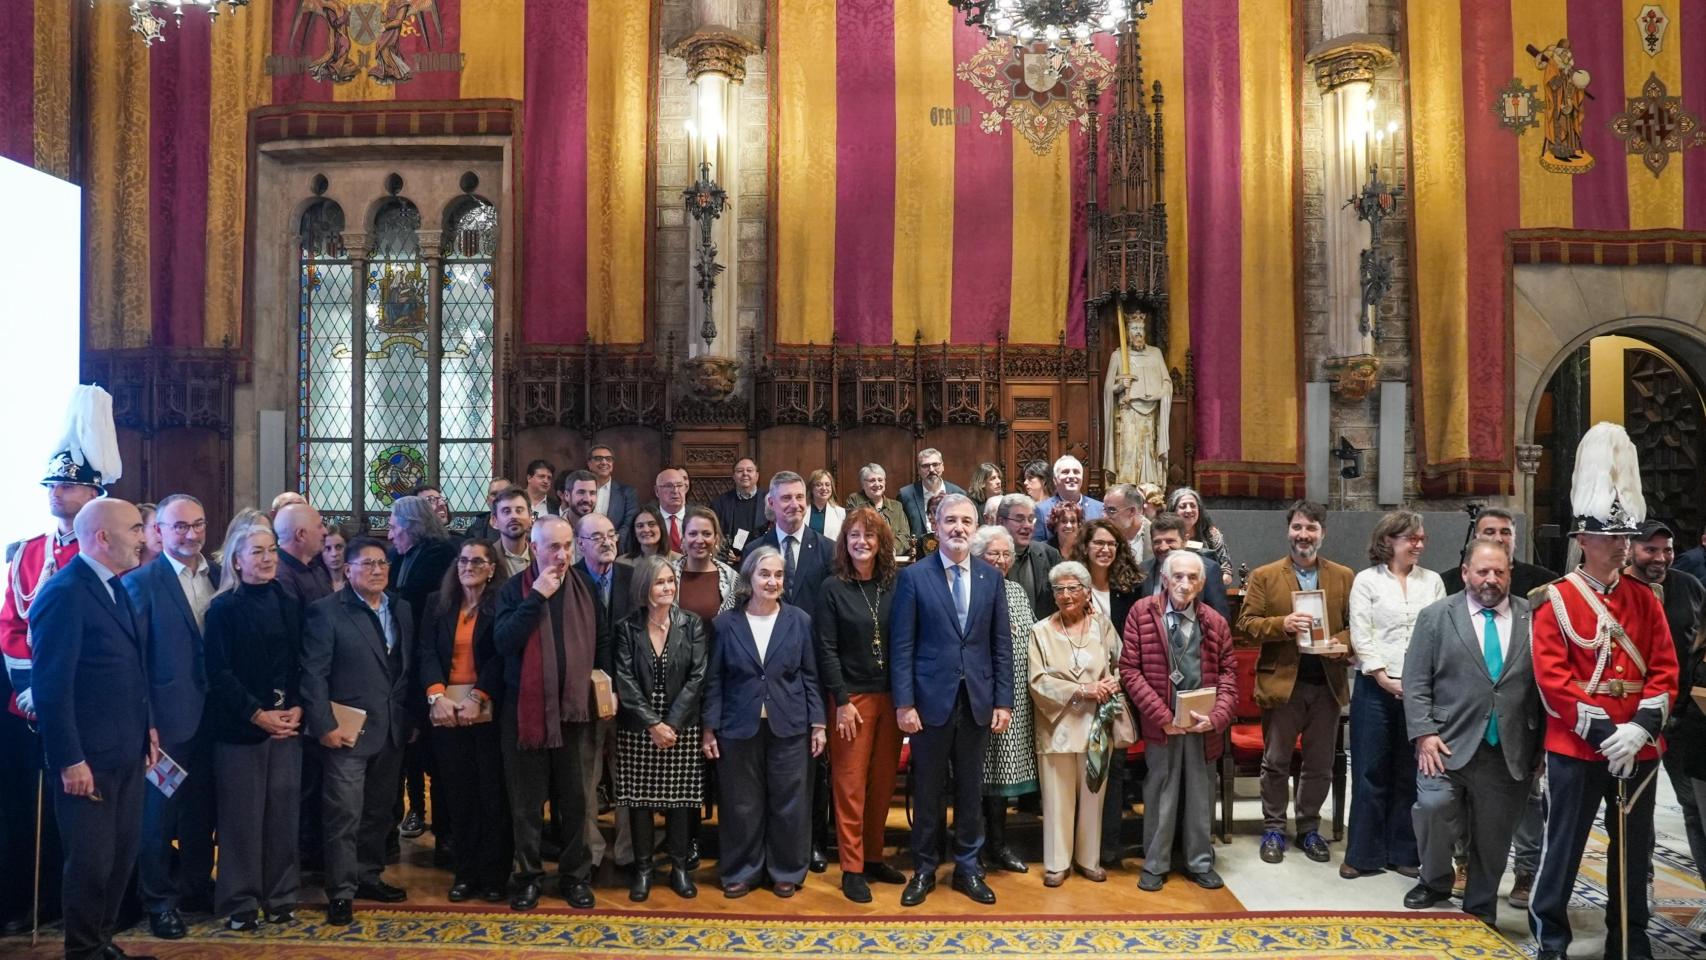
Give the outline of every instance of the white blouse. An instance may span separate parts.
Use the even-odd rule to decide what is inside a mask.
[[[1403,585],[1385,564],[1369,566],[1356,575],[1349,598],[1351,641],[1357,657],[1357,666],[1365,675],[1384,670],[1391,679],[1399,679],[1402,674],[1404,659],[1417,616],[1423,608],[1446,596],[1443,581],[1438,574],[1419,565],[1413,568]]]

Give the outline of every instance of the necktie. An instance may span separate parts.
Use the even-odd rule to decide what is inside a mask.
[[[610,589],[611,571],[607,571],[597,576],[600,593],[601,604],[608,607],[610,602]]]
[[[963,568],[957,564],[950,567],[952,574],[952,591],[959,628],[963,634],[967,625],[969,608]]]
[[[1491,608],[1480,611],[1484,617],[1483,640],[1483,651],[1490,676],[1496,683],[1502,673],[1503,657],[1498,632],[1495,621],[1495,613]],[[1490,710],[1485,737],[1486,741],[1489,745],[1497,745],[1499,741],[1496,710]]]
[[[677,519],[673,514],[669,518],[669,538],[672,552],[680,552],[681,548],[681,537]]]
[[[128,627],[134,628],[134,619],[133,610],[127,591],[115,578],[107,582],[107,586],[111,590],[118,613],[120,617]]]
[[[791,595],[793,589],[797,564],[797,540],[792,534],[784,539],[785,585],[785,591]]]

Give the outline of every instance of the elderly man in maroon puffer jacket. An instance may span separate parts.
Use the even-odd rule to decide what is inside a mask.
[[[1206,890],[1224,886],[1214,867],[1211,828],[1213,803],[1212,768],[1222,749],[1223,733],[1232,723],[1238,695],[1230,627],[1221,615],[1199,599],[1204,586],[1204,566],[1196,553],[1182,550],[1171,553],[1161,567],[1166,592],[1142,599],[1132,608],[1125,625],[1120,671],[1122,685],[1133,707],[1146,748],[1148,771],[1144,781],[1144,848],[1147,856],[1137,886],[1146,892],[1160,891],[1170,870],[1176,823],[1181,831],[1186,870],[1191,879]],[[1208,688],[1214,691],[1213,705],[1206,713],[1193,709],[1179,726],[1175,722],[1176,693]]]

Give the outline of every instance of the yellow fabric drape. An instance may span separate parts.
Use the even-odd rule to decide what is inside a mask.
[[[602,342],[636,343],[645,341],[645,283],[647,256],[647,141],[650,116],[649,64],[652,48],[650,4],[624,0],[589,0],[587,13],[590,35],[587,58],[586,127],[587,183],[587,317],[589,334]]]
[[[775,313],[776,340],[783,343],[829,343],[834,327],[836,204],[835,192],[837,99],[836,88],[837,40],[835,18],[821,0],[774,0],[776,48],[769,52],[777,73],[772,93],[772,136],[776,137],[774,209],[787,211],[786,216],[772,216],[772,252],[785,248],[791,252],[776,272]]]
[[[930,109],[955,102],[954,9],[946,3],[897,3],[894,9],[896,130],[895,135],[895,187],[892,291],[893,337],[901,343],[911,342],[915,331],[921,331],[926,343],[949,341],[951,333],[955,191],[955,134],[929,125]]]
[[[263,4],[223,21],[211,33],[210,117],[206,240],[207,252],[204,337],[206,345],[217,346],[228,340],[235,346],[240,338],[244,297],[244,273],[241,256],[246,238],[246,199],[248,176],[248,111],[270,103],[272,83],[263,66],[271,43],[272,25]]]
[[[91,58],[88,109],[87,253],[87,347],[97,349],[145,346],[150,340],[149,105],[150,78],[148,49],[131,34],[129,12],[123,4],[98,4],[89,14],[90,44],[102,54]]]

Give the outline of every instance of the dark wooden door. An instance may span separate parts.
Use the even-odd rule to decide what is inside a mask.
[[[1647,515],[1678,525],[1676,541],[1680,546],[1698,542],[1703,517],[1702,494],[1706,489],[1706,470],[1702,470],[1702,441],[1706,440],[1699,389],[1691,377],[1660,352],[1633,348],[1624,353],[1624,417],[1626,428],[1639,453]]]

